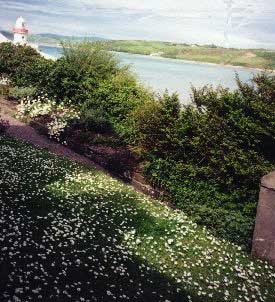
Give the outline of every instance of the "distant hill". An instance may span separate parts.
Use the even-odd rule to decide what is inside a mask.
[[[47,45],[56,46],[60,45],[61,40],[67,42],[65,41],[81,42],[85,40],[90,41],[104,41],[105,39],[101,37],[93,36],[70,36],[54,34],[46,33],[42,33],[40,34],[30,34],[28,38],[29,42],[38,44],[43,45]],[[8,39],[13,41],[13,33],[8,31],[0,31],[0,33]]]
[[[54,46],[60,45],[61,41],[68,42],[68,41],[75,42],[81,42],[85,40],[93,42],[96,41],[104,41],[105,39],[100,37],[92,36],[70,36],[54,34],[46,33],[43,33],[39,34],[35,34],[37,35],[31,34],[29,37],[29,41],[33,43],[51,45],[56,45]]]
[[[85,40],[94,41],[102,41],[107,40],[101,37],[93,36],[70,36],[54,34],[46,33],[42,33],[37,36],[49,38],[61,41],[67,40],[74,41],[81,41]]]
[[[2,32],[0,29],[0,34],[1,34],[6,38],[9,40],[13,40],[13,33],[11,32],[2,30]]]
[[[0,43],[3,42],[7,42],[8,40],[5,36],[0,33]]]
[[[107,49],[113,51],[155,56],[177,59],[224,65],[241,66],[245,67],[266,69],[275,70],[275,50],[267,49],[243,49],[225,48],[211,44],[207,45],[176,43],[157,41],[129,40],[108,40]],[[106,39],[94,36],[70,36],[46,33],[39,34],[29,34],[29,42],[43,46],[51,46],[55,47],[60,45],[62,41],[82,42],[83,40],[94,41],[107,41]],[[0,31],[1,34],[10,40],[13,40],[13,33],[6,31]]]

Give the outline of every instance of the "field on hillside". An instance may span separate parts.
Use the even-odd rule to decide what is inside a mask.
[[[196,225],[183,213],[172,209],[135,191],[131,188],[98,171],[89,169],[10,138],[0,136],[0,291],[1,301],[169,301],[192,301],[196,302],[247,301],[274,301],[275,293],[275,270],[265,262],[253,260],[237,246],[211,236],[206,230]]]
[[[116,51],[140,54],[148,55],[157,54],[163,57],[204,62],[220,64],[226,64],[238,66],[250,67],[266,69],[275,69],[275,50],[253,49],[229,49],[213,46],[215,45],[202,46],[196,45],[180,44],[165,42],[143,41],[109,41],[109,49]]]

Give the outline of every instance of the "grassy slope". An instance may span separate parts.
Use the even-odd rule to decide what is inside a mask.
[[[143,41],[109,41],[110,45],[109,48],[115,51],[119,51],[140,54],[149,55],[153,53],[161,52],[163,57],[179,59],[190,60],[213,63],[240,66],[260,68],[275,69],[275,51],[271,50],[255,49],[227,49],[219,47],[215,48],[208,46],[197,46],[193,47],[186,44],[178,44],[165,42]]]
[[[156,201],[136,192],[131,188],[98,171],[85,168],[15,140],[0,136],[0,266],[0,292],[7,302],[14,295],[25,301],[113,301],[115,296],[116,301],[190,301],[198,302],[245,301],[273,301],[275,294],[275,271],[264,262],[251,260],[239,247],[215,238],[193,223],[182,213],[174,211]]]

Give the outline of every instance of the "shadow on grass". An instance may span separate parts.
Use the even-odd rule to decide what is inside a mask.
[[[99,203],[95,210],[86,205],[84,210],[75,207],[73,201],[69,204],[64,204],[64,196],[43,191],[48,186],[57,182],[64,182],[67,174],[73,173],[80,170],[76,165],[50,155],[46,152],[38,151],[37,157],[42,159],[31,162],[26,157],[27,152],[31,158],[32,150],[20,153],[20,148],[25,148],[25,144],[8,139],[5,144],[18,150],[16,155],[11,157],[8,153],[0,155],[10,157],[9,166],[9,172],[19,174],[23,181],[15,187],[11,184],[0,183],[1,213],[2,219],[0,233],[0,249],[2,253],[0,259],[0,291],[7,300],[21,301],[182,301],[188,301],[187,297],[188,293],[178,287],[175,282],[152,267],[143,259],[135,257],[122,247],[123,234],[117,231],[133,227],[144,234],[150,229],[157,232],[164,232],[154,228],[154,219],[139,207],[137,215],[132,215],[127,211],[127,217],[100,205],[104,202],[100,195],[91,197],[90,204]],[[120,192],[115,190],[113,198],[117,200],[121,199]],[[49,169],[45,169],[41,162],[47,159]],[[21,196],[34,196],[24,203]],[[78,191],[76,195],[81,196],[84,192]],[[56,171],[51,175],[52,168]]]

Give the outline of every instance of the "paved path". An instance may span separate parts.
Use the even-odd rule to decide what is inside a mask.
[[[13,106],[5,100],[0,98],[0,117],[3,119],[8,121],[10,125],[6,133],[11,136],[22,140],[32,144],[36,146],[47,150],[60,156],[68,157],[71,160],[78,162],[87,166],[92,167],[103,170],[103,169],[87,158],[78,154],[70,149],[66,147],[51,140],[44,136],[39,134],[35,129],[30,126],[25,124],[26,123],[21,122],[14,118],[12,116],[15,111]]]

